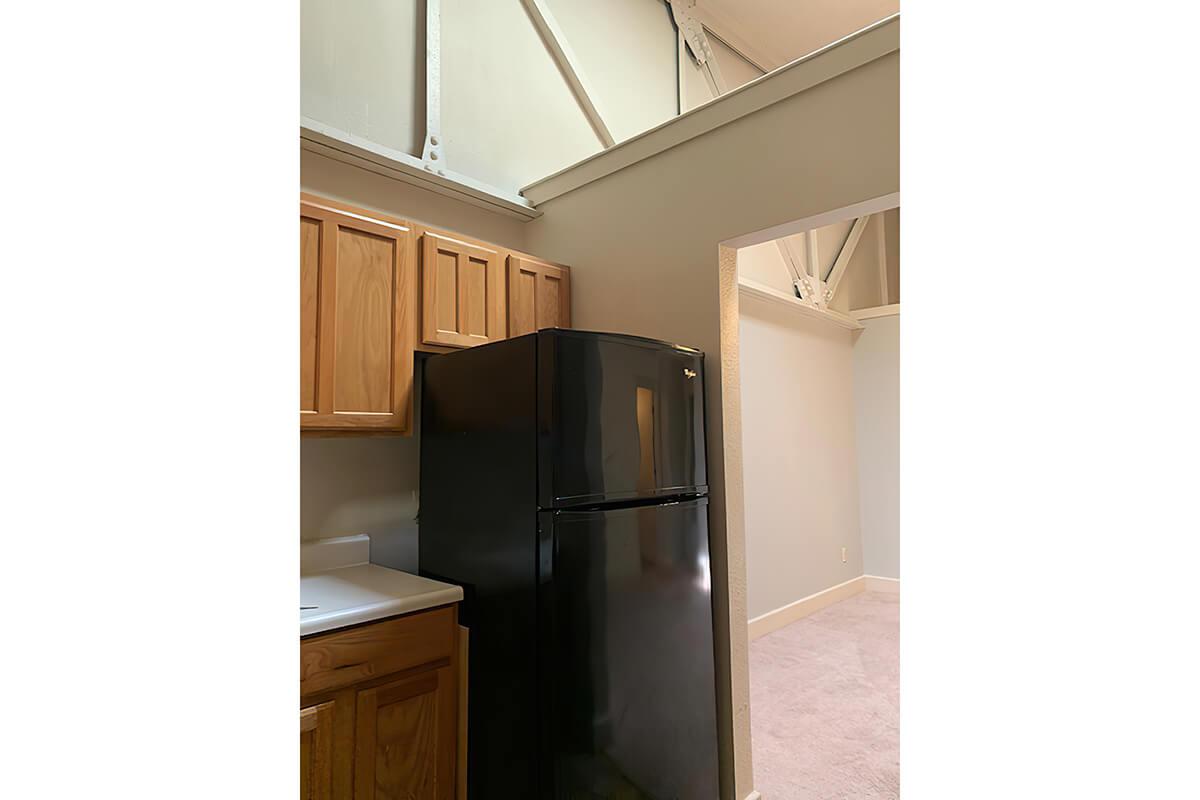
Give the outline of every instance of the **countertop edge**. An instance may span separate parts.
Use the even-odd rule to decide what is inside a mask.
[[[460,602],[463,598],[463,589],[457,585],[410,597],[400,598],[339,610],[328,614],[311,617],[300,622],[300,638],[320,633],[326,633],[352,626],[376,621],[389,617],[426,610],[434,607]]]

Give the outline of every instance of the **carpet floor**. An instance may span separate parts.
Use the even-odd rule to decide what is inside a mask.
[[[840,602],[750,643],[751,724],[755,786],[765,800],[894,800],[899,797],[899,594],[865,592]]]

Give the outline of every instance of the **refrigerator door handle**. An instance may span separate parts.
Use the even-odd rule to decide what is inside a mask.
[[[547,584],[553,580],[554,546],[553,524],[550,519],[545,519],[545,515],[538,515],[543,517],[543,522],[539,525],[538,538],[538,584]]]

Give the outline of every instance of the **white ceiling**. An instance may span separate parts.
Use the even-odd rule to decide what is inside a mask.
[[[766,69],[772,69],[816,50],[864,27],[899,12],[899,0],[697,0],[698,15],[712,31]]]

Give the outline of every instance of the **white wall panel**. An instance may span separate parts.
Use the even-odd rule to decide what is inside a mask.
[[[533,24],[521,0],[442,0],[442,126],[447,164],[454,170],[511,192],[601,150],[600,141]]]
[[[868,574],[899,579],[900,530],[899,525],[899,382],[900,316],[895,316],[864,320],[864,329],[855,344],[853,357],[857,455],[860,492],[860,510],[864,572]]]
[[[301,114],[394,149],[419,155],[424,135],[424,35],[423,14],[424,0],[301,0]]]
[[[783,307],[742,293],[740,300],[740,355],[748,615],[751,619],[863,574],[862,540],[859,529],[859,498],[855,448],[855,419],[852,332],[821,321],[801,317]],[[842,548],[846,548],[847,560],[842,562]]]
[[[562,29],[597,94],[595,98],[616,141],[621,141],[666,121],[677,114],[676,33],[668,6],[653,0],[606,0],[602,4],[591,0],[545,0]]]

